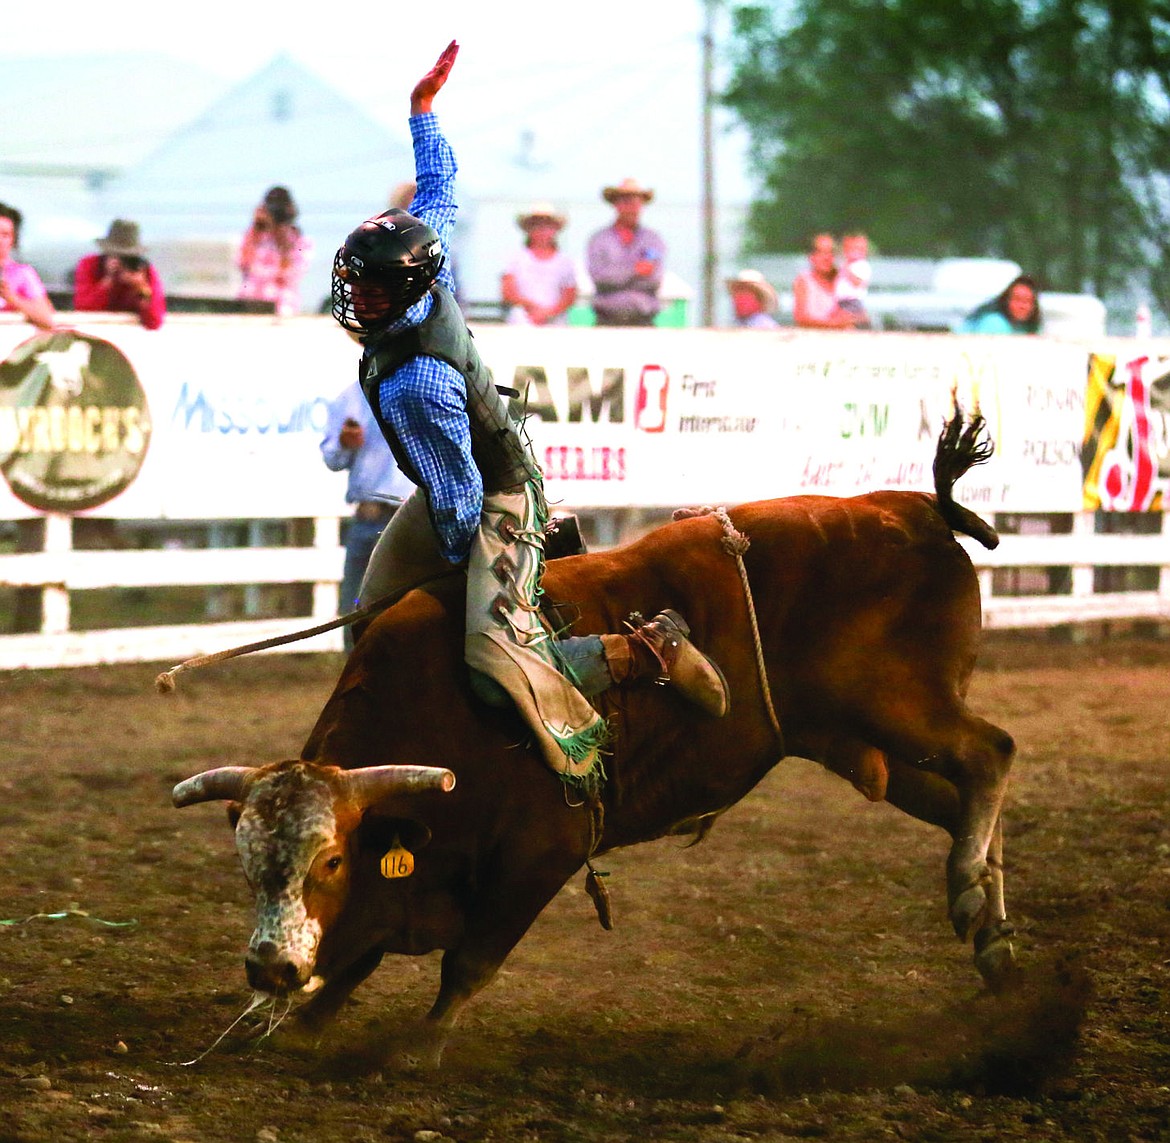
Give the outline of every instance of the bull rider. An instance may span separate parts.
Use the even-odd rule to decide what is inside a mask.
[[[432,111],[432,102],[448,78],[459,49],[453,40],[411,92],[410,127],[415,155],[417,190],[409,210],[390,209],[368,219],[350,233],[334,258],[332,316],[363,346],[359,379],[377,421],[403,471],[417,487],[383,533],[371,557],[358,600],[363,604],[467,563],[466,657],[476,695],[489,703],[514,702],[537,739],[546,762],[566,780],[596,781],[599,751],[606,741],[606,723],[587,700],[610,686],[645,679],[670,682],[684,697],[717,718],[727,713],[730,695],[721,670],[688,641],[688,624],[674,611],[663,611],[648,623],[636,619],[627,633],[556,639],[542,621],[538,601],[548,510],[541,473],[521,424],[514,419],[479,355],[455,299],[448,250],[456,213],[454,154]]]

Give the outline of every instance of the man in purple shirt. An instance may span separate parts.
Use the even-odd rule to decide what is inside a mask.
[[[661,307],[658,295],[664,274],[665,243],[657,233],[641,225],[640,218],[643,207],[653,199],[653,191],[642,186],[634,179],[625,179],[621,184],[604,188],[602,197],[616,208],[615,223],[591,236],[587,249],[587,268],[595,288],[593,307],[597,326],[651,326]]]
[[[419,487],[389,522],[371,556],[359,597],[364,604],[467,564],[467,619],[465,652],[474,691],[487,703],[514,703],[530,727],[547,763],[564,777],[594,789],[600,778],[599,751],[607,739],[607,726],[586,698],[614,684],[643,678],[668,680],[686,697],[717,717],[726,712],[729,700],[722,672],[688,642],[686,621],[669,610],[623,634],[555,639],[543,623],[538,603],[548,511],[541,473],[522,430],[494,385],[455,301],[447,254],[456,211],[454,155],[432,112],[432,101],[446,81],[459,49],[453,41],[412,91],[410,127],[414,143],[417,189],[409,211],[393,208],[363,222],[347,238],[334,259],[332,315],[364,347],[358,378],[379,426],[405,475]]]

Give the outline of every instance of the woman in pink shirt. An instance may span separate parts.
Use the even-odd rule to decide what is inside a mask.
[[[835,244],[832,235],[824,233],[814,236],[809,257],[809,268],[796,277],[793,284],[793,316],[795,325],[802,328],[851,329],[862,319],[839,306],[835,290],[837,271],[835,263]]]
[[[507,320],[513,324],[549,325],[567,325],[566,314],[577,298],[576,272],[572,259],[559,250],[557,236],[567,221],[550,203],[539,203],[517,217],[517,223],[527,236],[524,246],[513,258],[502,276],[502,299],[510,308]]]
[[[252,223],[242,240],[237,263],[243,277],[239,293],[240,298],[275,302],[277,314],[285,316],[296,314],[300,307],[299,289],[311,244],[296,224],[298,211],[290,192],[284,186],[274,186],[267,191],[262,202],[255,210]]]
[[[21,313],[29,322],[42,329],[52,329],[55,323],[55,311],[36,270],[30,265],[14,261],[9,255],[18,244],[22,215],[19,210],[0,202],[0,311],[15,311]]]

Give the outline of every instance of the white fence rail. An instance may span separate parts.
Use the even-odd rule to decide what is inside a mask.
[[[119,662],[172,661],[293,632],[325,622],[334,616],[344,552],[339,543],[339,518],[316,517],[312,546],[141,550],[75,550],[72,546],[72,519],[66,515],[46,515],[44,551],[0,555],[0,588],[32,589],[40,594],[40,630],[0,636],[0,670],[94,665]],[[993,629],[1034,628],[1108,620],[1148,619],[1170,622],[1170,530],[1154,534],[1095,534],[1093,513],[1075,515],[1071,534],[1003,534],[999,548],[989,552],[970,539],[961,540],[979,570],[986,626]],[[311,613],[296,617],[241,619],[158,626],[144,613],[143,625],[107,630],[71,630],[70,592],[98,589],[246,585],[250,588],[290,584],[311,584]],[[1070,568],[1065,594],[993,595],[995,569]],[[1157,590],[1095,592],[1096,568],[1158,568]],[[277,649],[294,652],[341,650],[343,636],[336,630]],[[625,538],[619,513],[604,528],[615,539]]]
[[[340,520],[335,517],[315,518],[313,546],[134,550],[75,550],[72,546],[72,518],[48,513],[45,522],[44,551],[0,555],[0,588],[30,589],[39,593],[40,630],[0,636],[0,670],[33,667],[45,668],[159,660],[178,660],[288,633],[329,621],[337,613],[337,593],[345,551],[339,544]],[[250,619],[157,626],[144,613],[142,626],[82,631],[70,629],[71,592],[97,589],[244,585],[248,589],[300,583],[311,584],[311,613],[303,617]],[[337,651],[343,647],[340,629],[287,646],[288,651]]]

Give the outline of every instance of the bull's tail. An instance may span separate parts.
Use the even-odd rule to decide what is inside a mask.
[[[955,501],[953,495],[953,486],[969,469],[988,460],[994,452],[994,443],[988,434],[985,419],[977,412],[967,419],[956,400],[954,415],[944,426],[939,438],[933,465],[935,487],[940,514],[952,530],[971,536],[986,548],[993,549],[998,546],[999,538],[994,528],[977,515]]]

